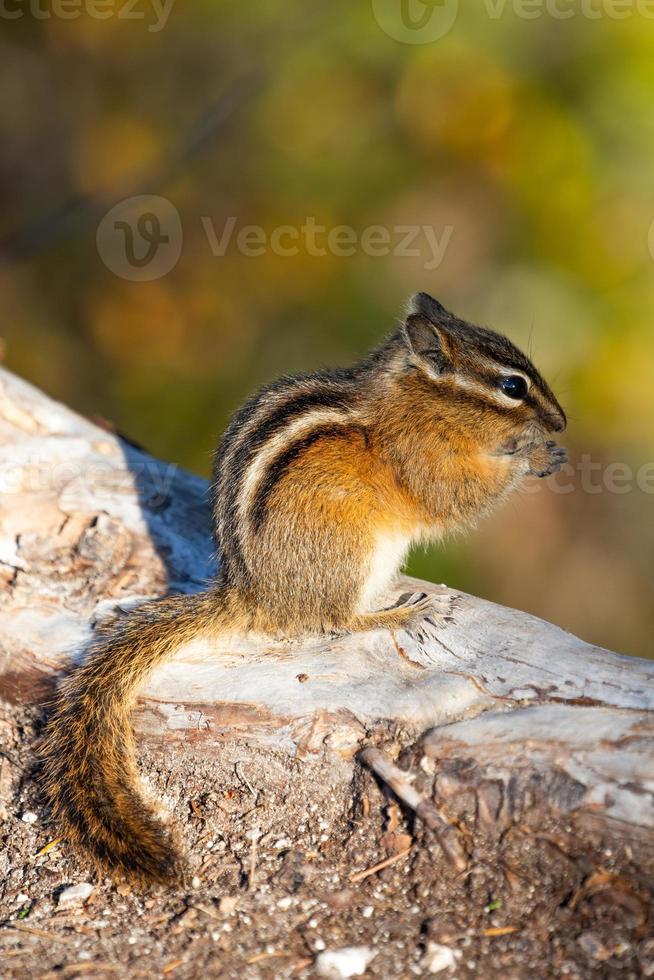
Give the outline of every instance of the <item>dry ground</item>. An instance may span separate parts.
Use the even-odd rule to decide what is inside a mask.
[[[449,868],[430,832],[402,811],[370,774],[335,758],[293,760],[240,743],[226,744],[211,758],[149,750],[143,757],[143,772],[154,795],[172,811],[190,857],[192,881],[177,890],[139,894],[96,878],[63,841],[43,851],[57,837],[37,796],[33,774],[34,716],[10,714],[0,721],[0,798],[3,808],[0,901],[0,975],[10,978],[138,977],[306,978],[315,976],[318,953],[346,946],[367,946],[373,954],[366,977],[407,978],[432,975],[438,945],[451,949],[455,968],[438,973],[439,977],[521,978],[654,976],[654,938],[651,931],[653,858],[637,844],[541,816],[530,820],[529,805],[507,832],[481,834],[475,824],[474,806],[464,793],[455,806],[461,827],[475,834],[470,871],[457,877]],[[58,905],[62,890],[81,881],[96,886],[84,904],[64,910]],[[389,857],[396,858],[387,868],[365,876],[357,875]],[[419,771],[428,790],[434,773]]]

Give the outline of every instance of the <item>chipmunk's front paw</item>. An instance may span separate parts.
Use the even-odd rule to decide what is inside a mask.
[[[405,628],[410,630],[425,622],[437,628],[453,622],[453,613],[458,597],[448,594],[438,594],[419,592],[401,597],[398,607],[409,612]]]
[[[559,446],[552,440],[549,440],[532,447],[528,455],[529,468],[528,473],[539,478],[544,478],[558,471],[567,461],[567,453],[565,449]]]

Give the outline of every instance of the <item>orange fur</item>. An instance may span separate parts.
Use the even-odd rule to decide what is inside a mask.
[[[428,596],[391,609],[378,609],[378,599],[414,541],[474,522],[531,474],[544,475],[562,465],[563,452],[545,440],[545,432],[565,425],[564,413],[534,367],[506,338],[459,321],[428,297],[420,295],[403,329],[354,369],[284,379],[260,392],[234,416],[218,454],[213,487],[215,531],[222,561],[220,578],[207,593],[155,600],[99,628],[83,665],[64,683],[55,701],[43,740],[43,784],[54,818],[68,838],[85,849],[101,868],[141,883],[173,880],[180,874],[181,860],[170,834],[138,794],[129,711],[139,686],[152,669],[172,655],[178,646],[198,636],[245,630],[294,636],[322,631],[413,628],[426,614],[441,620],[445,614]],[[500,394],[499,382],[512,369],[531,381],[528,397],[514,403]]]

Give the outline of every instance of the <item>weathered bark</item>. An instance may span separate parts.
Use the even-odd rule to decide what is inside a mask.
[[[255,753],[271,750],[301,755],[328,751],[352,760],[360,747],[392,740],[407,745],[429,730],[403,762],[432,775],[437,799],[474,788],[478,818],[482,823],[509,821],[538,790],[558,812],[583,814],[654,836],[654,664],[594,647],[552,625],[525,614],[463,594],[453,625],[415,635],[378,631],[363,635],[281,644],[247,637],[225,644],[193,643],[151,677],[140,696],[134,724],[141,737],[155,746],[180,741],[205,754],[220,740],[245,737]],[[0,382],[0,697],[17,705],[38,702],[71,657],[80,656],[94,623],[113,609],[168,590],[197,591],[213,572],[206,482],[153,458],[52,400],[4,370]],[[389,600],[418,583],[404,578]],[[384,779],[379,753],[371,762]],[[419,582],[426,591],[444,588]]]

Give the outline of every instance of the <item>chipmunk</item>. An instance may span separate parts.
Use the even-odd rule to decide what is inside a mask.
[[[234,415],[216,455],[213,484],[213,516],[220,561],[218,579],[205,593],[157,598],[98,628],[85,661],[59,690],[43,739],[43,782],[53,817],[68,840],[83,847],[101,868],[139,883],[170,882],[180,876],[182,863],[171,835],[138,794],[129,711],[141,681],[188,640],[247,631],[286,637],[329,632],[416,628],[425,616],[439,626],[451,613],[449,598],[418,593],[393,608],[376,608],[376,601],[398,571],[411,545],[473,523],[530,476],[545,477],[563,465],[566,453],[545,435],[565,429],[566,417],[556,398],[529,359],[504,336],[460,320],[424,292],[414,297],[400,329],[355,367],[286,377],[260,390]]]

